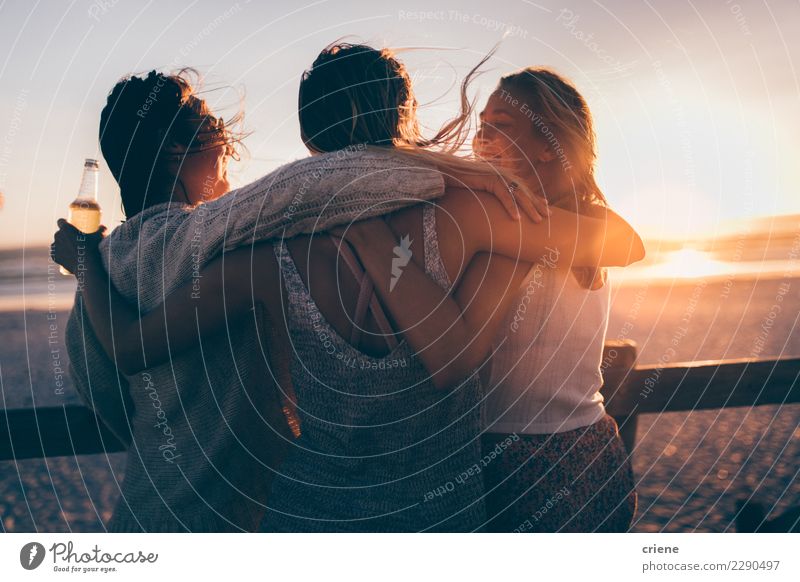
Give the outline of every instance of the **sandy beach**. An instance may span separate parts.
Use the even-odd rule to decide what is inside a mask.
[[[4,532],[74,532],[103,531],[103,522],[109,518],[119,493],[118,483],[124,475],[124,454],[111,454],[0,462],[0,512]],[[67,377],[63,389],[58,384],[59,367],[66,368],[63,332],[68,312],[30,310],[26,312],[0,312],[0,328],[2,332],[2,346],[0,353],[3,404],[7,409],[81,403]]]
[[[800,404],[651,415],[640,417],[634,463],[640,498],[633,531],[734,531],[735,501],[750,498],[765,504],[771,513],[780,513],[788,507],[800,505]],[[703,279],[653,283],[633,282],[614,288],[608,339],[632,339],[639,344],[640,364],[745,357],[800,356],[800,334],[794,333],[800,308],[800,281],[776,277],[768,279]],[[4,531],[25,532],[102,531],[118,494],[118,483],[124,477],[124,456],[119,454],[30,460],[0,463],[0,511]],[[68,315],[60,311],[49,319],[46,311],[0,312],[3,340],[0,362],[2,369],[2,395],[6,407],[49,406],[79,401],[69,385],[60,394],[55,381],[53,350],[63,350],[63,328]],[[781,284],[792,287],[779,315],[770,315]],[[674,353],[666,350],[678,332],[679,338]],[[51,322],[56,321],[55,341],[51,335]],[[688,332],[679,332],[688,317]]]

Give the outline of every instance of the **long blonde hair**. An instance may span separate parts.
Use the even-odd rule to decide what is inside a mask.
[[[595,180],[596,140],[592,115],[585,99],[571,82],[551,69],[544,67],[528,67],[502,77],[498,85],[498,90],[504,91],[525,104],[534,113],[538,131],[548,132],[563,153],[565,162],[562,166],[574,185],[574,196],[565,198],[553,204],[575,212],[589,214],[595,209],[608,207],[607,200]],[[575,268],[573,272],[581,285],[589,289],[597,289],[605,283],[607,273],[605,269]]]
[[[544,67],[528,67],[502,77],[498,85],[498,90],[505,91],[526,104],[537,117],[539,130],[551,132],[564,152],[565,159],[564,170],[568,172],[575,186],[577,206],[576,211],[580,211],[580,203],[607,206],[607,201],[595,180],[596,140],[592,115],[587,102],[571,82],[551,69]]]

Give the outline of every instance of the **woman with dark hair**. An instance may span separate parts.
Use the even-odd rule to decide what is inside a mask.
[[[164,202],[193,206],[203,201],[211,201],[228,192],[227,166],[231,157],[238,160],[237,149],[242,136],[235,131],[241,115],[226,123],[212,114],[206,101],[199,97],[191,81],[198,74],[189,68],[174,75],[163,75],[151,70],[146,78],[132,77],[124,79],[115,85],[100,116],[100,147],[108,167],[119,185],[125,215],[130,218],[145,209]]]
[[[111,531],[252,531],[262,516],[271,478],[291,437],[276,378],[281,368],[261,356],[257,332],[270,329],[262,313],[225,334],[205,338],[202,348],[176,356],[168,366],[149,365],[138,374],[118,375],[117,351],[112,347],[105,353],[96,347],[102,328],[85,319],[84,295],[80,287],[67,329],[67,344],[75,386],[87,403],[129,448],[118,502],[107,527]],[[228,191],[227,164],[239,141],[231,126],[216,118],[195,90],[186,71],[171,76],[152,72],[145,77],[127,77],[114,86],[100,117],[100,145],[105,159],[118,184],[127,221],[104,240],[103,262],[87,260],[82,266],[111,272],[115,287],[138,309],[146,312],[158,304],[159,294],[168,289],[171,275],[164,258],[173,254],[166,228],[169,216],[183,214],[211,239],[214,232],[191,211],[203,202],[210,205]],[[84,236],[95,250],[103,233]],[[81,272],[74,263],[66,265],[75,273]]]
[[[484,523],[480,441],[482,391],[475,369],[485,360],[499,318],[525,270],[505,269],[492,280],[493,297],[461,312],[448,295],[479,253],[493,252],[533,262],[549,247],[559,248],[572,264],[588,266],[625,264],[642,256],[641,242],[633,230],[615,215],[596,219],[555,209],[546,225],[524,216],[514,221],[494,196],[450,187],[438,208],[415,206],[382,219],[363,221],[338,231],[348,242],[329,236],[303,236],[229,253],[203,270],[204,284],[224,285],[226,306],[207,305],[201,297],[197,325],[201,333],[212,333],[224,322],[225,308],[237,310],[262,304],[292,348],[291,371],[302,431],[299,439],[291,446],[274,486],[263,528],[274,531],[473,531]],[[339,45],[325,49],[301,83],[300,112],[304,140],[311,151],[329,151],[363,143],[387,146],[421,160],[437,159],[437,168],[469,174],[485,172],[487,166],[452,156],[443,158],[426,149],[438,146],[450,152],[463,145],[470,104],[432,140],[423,140],[416,125],[416,105],[408,75],[391,53],[358,45]],[[165,322],[169,313],[168,341],[184,348],[191,344],[191,287],[185,286],[167,297],[164,306],[141,318],[113,295],[97,291],[99,284],[87,302],[90,311],[111,312],[123,329],[122,349],[131,354],[132,330],[142,329],[147,350],[163,350]],[[257,263],[247,279],[230,281],[228,268],[240,273]],[[327,126],[304,122],[308,115],[327,115]],[[70,258],[67,236],[58,244]]]

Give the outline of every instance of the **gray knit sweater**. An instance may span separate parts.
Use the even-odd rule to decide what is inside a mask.
[[[288,439],[274,375],[257,340],[264,328],[263,313],[256,311],[242,322],[203,339],[199,349],[175,356],[168,362],[131,377],[121,377],[97,341],[77,295],[66,333],[74,383],[84,400],[129,447],[121,495],[108,528],[113,531],[253,531],[261,518],[277,462]],[[145,313],[162,303],[167,294],[198,276],[200,268],[224,250],[279,236],[292,236],[390,212],[404,206],[442,195],[445,184],[437,171],[416,165],[390,151],[370,150],[319,155],[289,164],[249,185],[194,210],[167,204],[151,207],[118,227],[100,244],[104,262],[118,291]]]

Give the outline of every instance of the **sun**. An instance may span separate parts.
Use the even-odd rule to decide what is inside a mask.
[[[636,269],[631,269],[629,274],[631,278],[642,279],[691,279],[721,276],[731,272],[731,264],[715,260],[707,253],[689,246],[685,246],[680,249],[664,253],[658,262]],[[623,269],[622,278],[627,278]]]
[[[658,271],[659,275],[663,277],[686,278],[698,278],[725,274],[728,270],[723,262],[712,259],[708,253],[689,247],[685,247],[679,250],[673,251],[666,254],[663,262],[653,265],[653,269]]]

